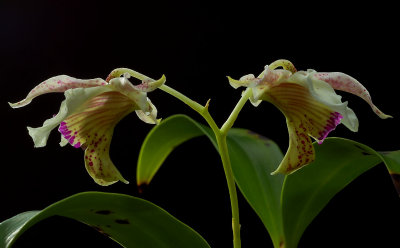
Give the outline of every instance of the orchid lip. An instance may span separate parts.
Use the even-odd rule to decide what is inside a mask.
[[[341,120],[343,117],[340,113],[336,112],[332,113],[331,112],[331,116],[329,120],[328,120],[324,130],[319,133],[320,135],[320,137],[316,140],[318,140],[318,144],[322,144],[325,139],[328,135],[329,133],[335,129],[337,125],[339,125]]]

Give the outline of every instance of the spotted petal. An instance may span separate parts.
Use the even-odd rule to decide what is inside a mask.
[[[90,99],[84,103],[73,113],[66,118],[61,124],[59,130],[66,139],[75,147],[85,147],[85,165],[88,172],[97,183],[101,185],[109,185],[120,180],[123,182],[128,183],[121,175],[110,159],[109,154],[110,145],[113,132],[115,126],[123,117],[137,109],[137,105],[133,102],[125,95],[115,91],[105,92]]]
[[[310,136],[317,140],[321,143],[332,130],[339,124],[342,117],[340,113],[336,112],[313,97],[307,87],[297,83],[288,82],[284,82],[270,88],[262,97],[262,100],[266,100],[272,103],[279,108],[286,118],[289,134],[289,148],[283,160],[277,169],[273,174],[280,172],[286,174],[290,173],[313,161],[315,157],[315,153]]]
[[[105,81],[99,78],[86,80],[78,79],[65,75],[60,75],[51,78],[41,83],[31,90],[25,99],[16,103],[9,103],[11,107],[16,108],[23,107],[30,103],[34,98],[43,94],[54,92],[64,92],[69,89],[78,88],[87,88],[105,85],[106,83]]]
[[[228,79],[231,86],[235,88],[242,87],[247,87],[252,88],[252,95],[250,98],[252,104],[257,107],[261,102],[260,98],[268,89],[274,85],[278,84],[283,81],[290,77],[293,74],[287,70],[271,70],[269,66],[266,66],[264,70],[256,79],[253,74],[246,75],[242,77],[238,80],[233,79],[228,76]],[[273,67],[284,66],[289,66],[286,62],[282,61],[278,61]],[[290,67],[293,70],[296,70],[292,68]]]
[[[358,96],[367,102],[378,116],[383,119],[390,118],[391,116],[385,114],[376,107],[372,102],[371,96],[365,87],[354,78],[346,74],[340,72],[336,72],[326,73],[314,73],[314,77],[318,79],[328,83],[335,89],[351,93]]]
[[[283,59],[279,59],[270,64],[269,67],[272,70],[276,69],[278,67],[283,67],[283,69],[284,69],[291,72],[292,73],[296,73],[297,71],[297,70],[293,64],[288,60]]]
[[[314,76],[315,70],[309,70],[306,72],[300,72],[293,74],[290,80],[297,82],[307,87],[310,93],[314,99],[327,106],[334,111],[340,113],[342,117],[341,123],[345,125],[349,129],[354,132],[358,131],[359,124],[358,119],[353,110],[348,107],[348,102],[342,102],[342,97],[336,94],[333,88],[327,83],[321,80],[316,80]]]
[[[34,142],[34,147],[43,147],[46,145],[50,132],[60,124],[65,118],[73,113],[85,102],[89,99],[95,96],[100,94],[112,90],[107,86],[105,87],[79,88],[72,89],[68,90],[64,93],[66,98],[61,104],[58,114],[51,118],[47,120],[43,123],[42,127],[36,128],[28,127],[29,134],[32,138]]]
[[[259,84],[259,82],[262,80],[259,78],[254,78],[256,77],[252,74],[248,74],[248,75],[243,76],[238,80],[236,80],[227,75],[227,77],[231,86],[236,89],[240,87],[254,87]]]

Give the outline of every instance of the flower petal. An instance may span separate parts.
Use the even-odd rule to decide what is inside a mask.
[[[254,103],[259,102],[259,100],[264,93],[269,90],[269,88],[281,83],[282,82],[287,80],[292,74],[291,71],[278,69],[279,70],[271,70],[270,66],[265,66],[265,69],[263,73],[259,75],[260,81],[257,86],[253,88],[253,95],[251,99],[251,102],[255,105]]]
[[[349,104],[341,101],[341,96],[337,95],[331,85],[321,80],[316,79],[313,75],[316,73],[314,70],[308,70],[308,72],[303,74],[297,73],[293,75],[293,80],[296,80],[307,86],[311,94],[316,100],[332,109],[334,111],[340,113],[343,118],[341,121],[347,128],[354,132],[358,131],[359,124],[358,119],[353,110],[346,106]]]
[[[124,74],[124,78],[129,79],[130,77],[131,76],[142,81],[142,83],[138,85],[132,85],[133,88],[139,91],[148,92],[150,92],[156,89],[165,83],[166,79],[164,74],[159,80],[155,80],[133,70],[126,68],[117,68],[112,71],[107,78],[106,81],[109,82],[113,79],[119,77]]]
[[[333,72],[329,73],[315,73],[314,76],[318,79],[328,83],[335,89],[351,93],[358,96],[367,102],[371,107],[376,114],[382,119],[391,118],[392,116],[385,114],[376,107],[372,102],[371,96],[365,87],[354,78],[346,74],[339,72]]]
[[[12,108],[17,108],[25,106],[29,104],[34,98],[43,94],[54,92],[64,92],[69,89],[78,88],[86,88],[99,86],[107,84],[106,82],[100,78],[94,79],[85,80],[73,78],[66,75],[59,75],[61,76],[56,76],[49,79],[41,83],[31,90],[25,99],[16,103],[9,103]]]
[[[232,87],[236,89],[240,87],[255,87],[260,81],[260,79],[255,77],[253,74],[249,74],[244,76],[243,76],[238,80],[233,79],[229,76],[227,76],[229,82]]]
[[[43,123],[42,127],[34,128],[28,127],[29,134],[32,138],[34,142],[35,147],[42,147],[46,145],[48,137],[51,131],[56,127],[68,116],[72,113],[78,108],[85,102],[89,99],[104,92],[112,90],[109,86],[101,86],[100,87],[84,88],[80,88],[72,89],[68,90],[64,93],[66,98],[61,104],[58,114],[47,120]]]
[[[157,124],[162,120],[156,118],[157,116],[157,111],[156,107],[152,104],[149,98],[147,98],[148,103],[151,108],[151,112],[145,112],[142,110],[137,110],[135,111],[137,115],[140,119],[146,123],[151,124]]]
[[[119,92],[113,91],[109,91],[96,96],[90,99],[83,104],[64,120],[60,125],[59,130],[62,134],[64,138],[68,140],[70,144],[77,148],[82,146],[85,147],[85,163],[87,171],[96,182],[101,185],[108,185],[116,182],[120,180],[123,182],[128,183],[121,175],[109,157],[109,152],[113,131],[116,124],[124,117],[135,110],[137,106],[130,98]]]
[[[146,80],[150,79],[150,78],[140,73],[128,68],[118,68],[116,69],[115,69],[110,73],[106,79],[106,80],[108,83],[111,79],[119,77],[122,75],[124,75],[126,73],[130,73],[128,74],[140,80]]]
[[[137,113],[139,118],[143,120],[147,123],[151,123],[153,124],[150,119],[144,117],[147,113],[149,114],[153,112],[152,107],[154,107],[154,105],[150,105],[146,92],[139,91],[135,89],[131,83],[130,84],[129,80],[124,77],[119,77],[111,80],[109,85],[116,91],[117,91],[129,98],[129,99],[137,105],[136,113]],[[145,120],[141,118],[142,116],[146,119],[147,120]],[[155,117],[154,115],[154,120],[156,120]],[[143,115],[140,113],[143,112]]]
[[[252,88],[252,95],[250,98],[251,103],[256,107],[261,103],[260,97],[272,86],[275,84],[279,84],[279,82],[285,80],[290,77],[292,73],[287,70],[270,70],[269,66],[265,66],[265,69],[256,79],[253,74],[249,74],[242,77],[238,80],[233,79],[228,76],[228,79],[231,86],[236,89],[239,87],[247,87]],[[278,66],[283,66],[279,64]]]
[[[297,70],[293,64],[289,60],[281,59],[275,61],[269,65],[269,68],[272,70],[276,69],[278,67],[282,67],[286,70],[291,71],[289,72],[293,73],[297,72]]]
[[[266,100],[272,103],[279,108],[286,118],[289,134],[289,148],[283,160],[277,169],[273,174],[280,172],[281,173],[288,174],[313,161],[315,156],[314,150],[310,136],[316,139],[320,144],[326,137],[330,131],[334,130],[336,126],[340,123],[341,115],[320,102],[311,95],[308,88],[298,83],[284,82],[270,88],[262,97],[262,100]]]
[[[166,80],[165,75],[161,75],[163,76],[158,80],[154,80],[149,78],[147,79],[142,80],[142,83],[138,85],[133,85],[133,88],[139,91],[145,92],[149,92],[153,91],[165,83]]]

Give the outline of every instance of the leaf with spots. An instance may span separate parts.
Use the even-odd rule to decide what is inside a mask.
[[[25,231],[38,222],[55,215],[61,216],[73,219],[88,225],[117,242],[123,247],[136,247],[185,248],[189,247],[200,248],[209,248],[208,244],[198,233],[175,218],[164,210],[150,202],[131,196],[119,194],[95,192],[86,192],[77,194],[55,203],[41,211],[31,211],[22,213],[0,223],[0,247],[10,248]]]
[[[227,141],[233,170],[236,181],[241,191],[260,218],[269,232],[274,244],[278,246],[282,238],[282,225],[280,205],[280,194],[283,181],[283,175],[272,176],[270,174],[279,164],[283,156],[277,145],[272,141],[245,129],[235,129],[229,130]],[[144,186],[150,183],[156,173],[164,161],[174,148],[188,140],[202,135],[206,135],[217,150],[215,138],[210,128],[203,126],[187,116],[183,115],[175,115],[166,119],[152,129],[143,143],[139,157],[137,171],[137,181],[139,186]],[[201,150],[193,151],[192,157],[201,154]]]
[[[232,167],[236,182],[241,192],[262,221],[269,233],[275,247],[295,248],[304,231],[311,222],[336,194],[363,173],[374,166],[384,162],[392,176],[396,186],[400,191],[400,151],[380,153],[362,144],[350,140],[339,138],[327,138],[322,145],[315,142],[304,149],[315,150],[315,161],[295,172],[285,177],[280,174],[272,176],[270,173],[281,163],[283,156],[280,150],[274,142],[248,130],[234,128],[229,131],[227,140]],[[175,147],[192,138],[202,135],[206,135],[215,147],[215,139],[210,129],[183,115],[176,115],[165,120],[153,129],[146,138],[141,150],[137,173],[139,186],[149,184],[167,156],[172,152]],[[195,156],[200,151],[194,151],[191,155]],[[297,144],[303,144],[300,139]]]
[[[339,138],[329,138],[321,145],[314,143],[316,155],[316,160],[295,173],[287,176],[284,183],[282,193],[282,213],[286,248],[296,247],[305,229],[334,196],[359,176],[373,167],[383,162],[393,176],[400,172],[400,151],[390,152],[384,154],[380,153],[365,145],[350,140]]]

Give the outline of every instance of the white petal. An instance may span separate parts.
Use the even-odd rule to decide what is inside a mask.
[[[29,104],[32,100],[38,96],[48,93],[57,92],[64,92],[69,89],[78,88],[87,88],[105,85],[106,83],[105,81],[99,78],[86,80],[78,79],[65,75],[59,75],[61,76],[56,76],[49,79],[41,83],[34,88],[30,91],[26,98],[16,103],[9,103],[12,108],[17,108],[25,106]]]
[[[308,70],[309,74],[304,78],[306,82],[311,94],[315,98],[320,102],[328,106],[336,112],[340,113],[343,118],[341,121],[344,125],[352,131],[357,133],[359,124],[358,119],[353,110],[348,107],[347,108],[348,102],[342,102],[341,99],[342,97],[336,94],[333,88],[327,83],[314,77],[313,75],[316,71]]]
[[[151,124],[158,124],[159,122],[156,117],[157,117],[157,110],[155,106],[151,103],[150,99],[147,98],[148,103],[151,109],[151,112],[146,112],[142,110],[137,110],[135,111],[137,115],[140,119],[146,123]]]
[[[66,99],[62,102],[58,114],[51,118],[47,120],[43,123],[42,127],[34,128],[28,127],[28,131],[34,142],[35,147],[42,147],[46,145],[50,132],[60,124],[66,117],[72,113],[81,105],[86,101],[91,98],[97,95],[107,91],[111,91],[111,88],[106,86],[98,86],[100,87],[84,88],[78,88],[67,90],[65,94]]]

